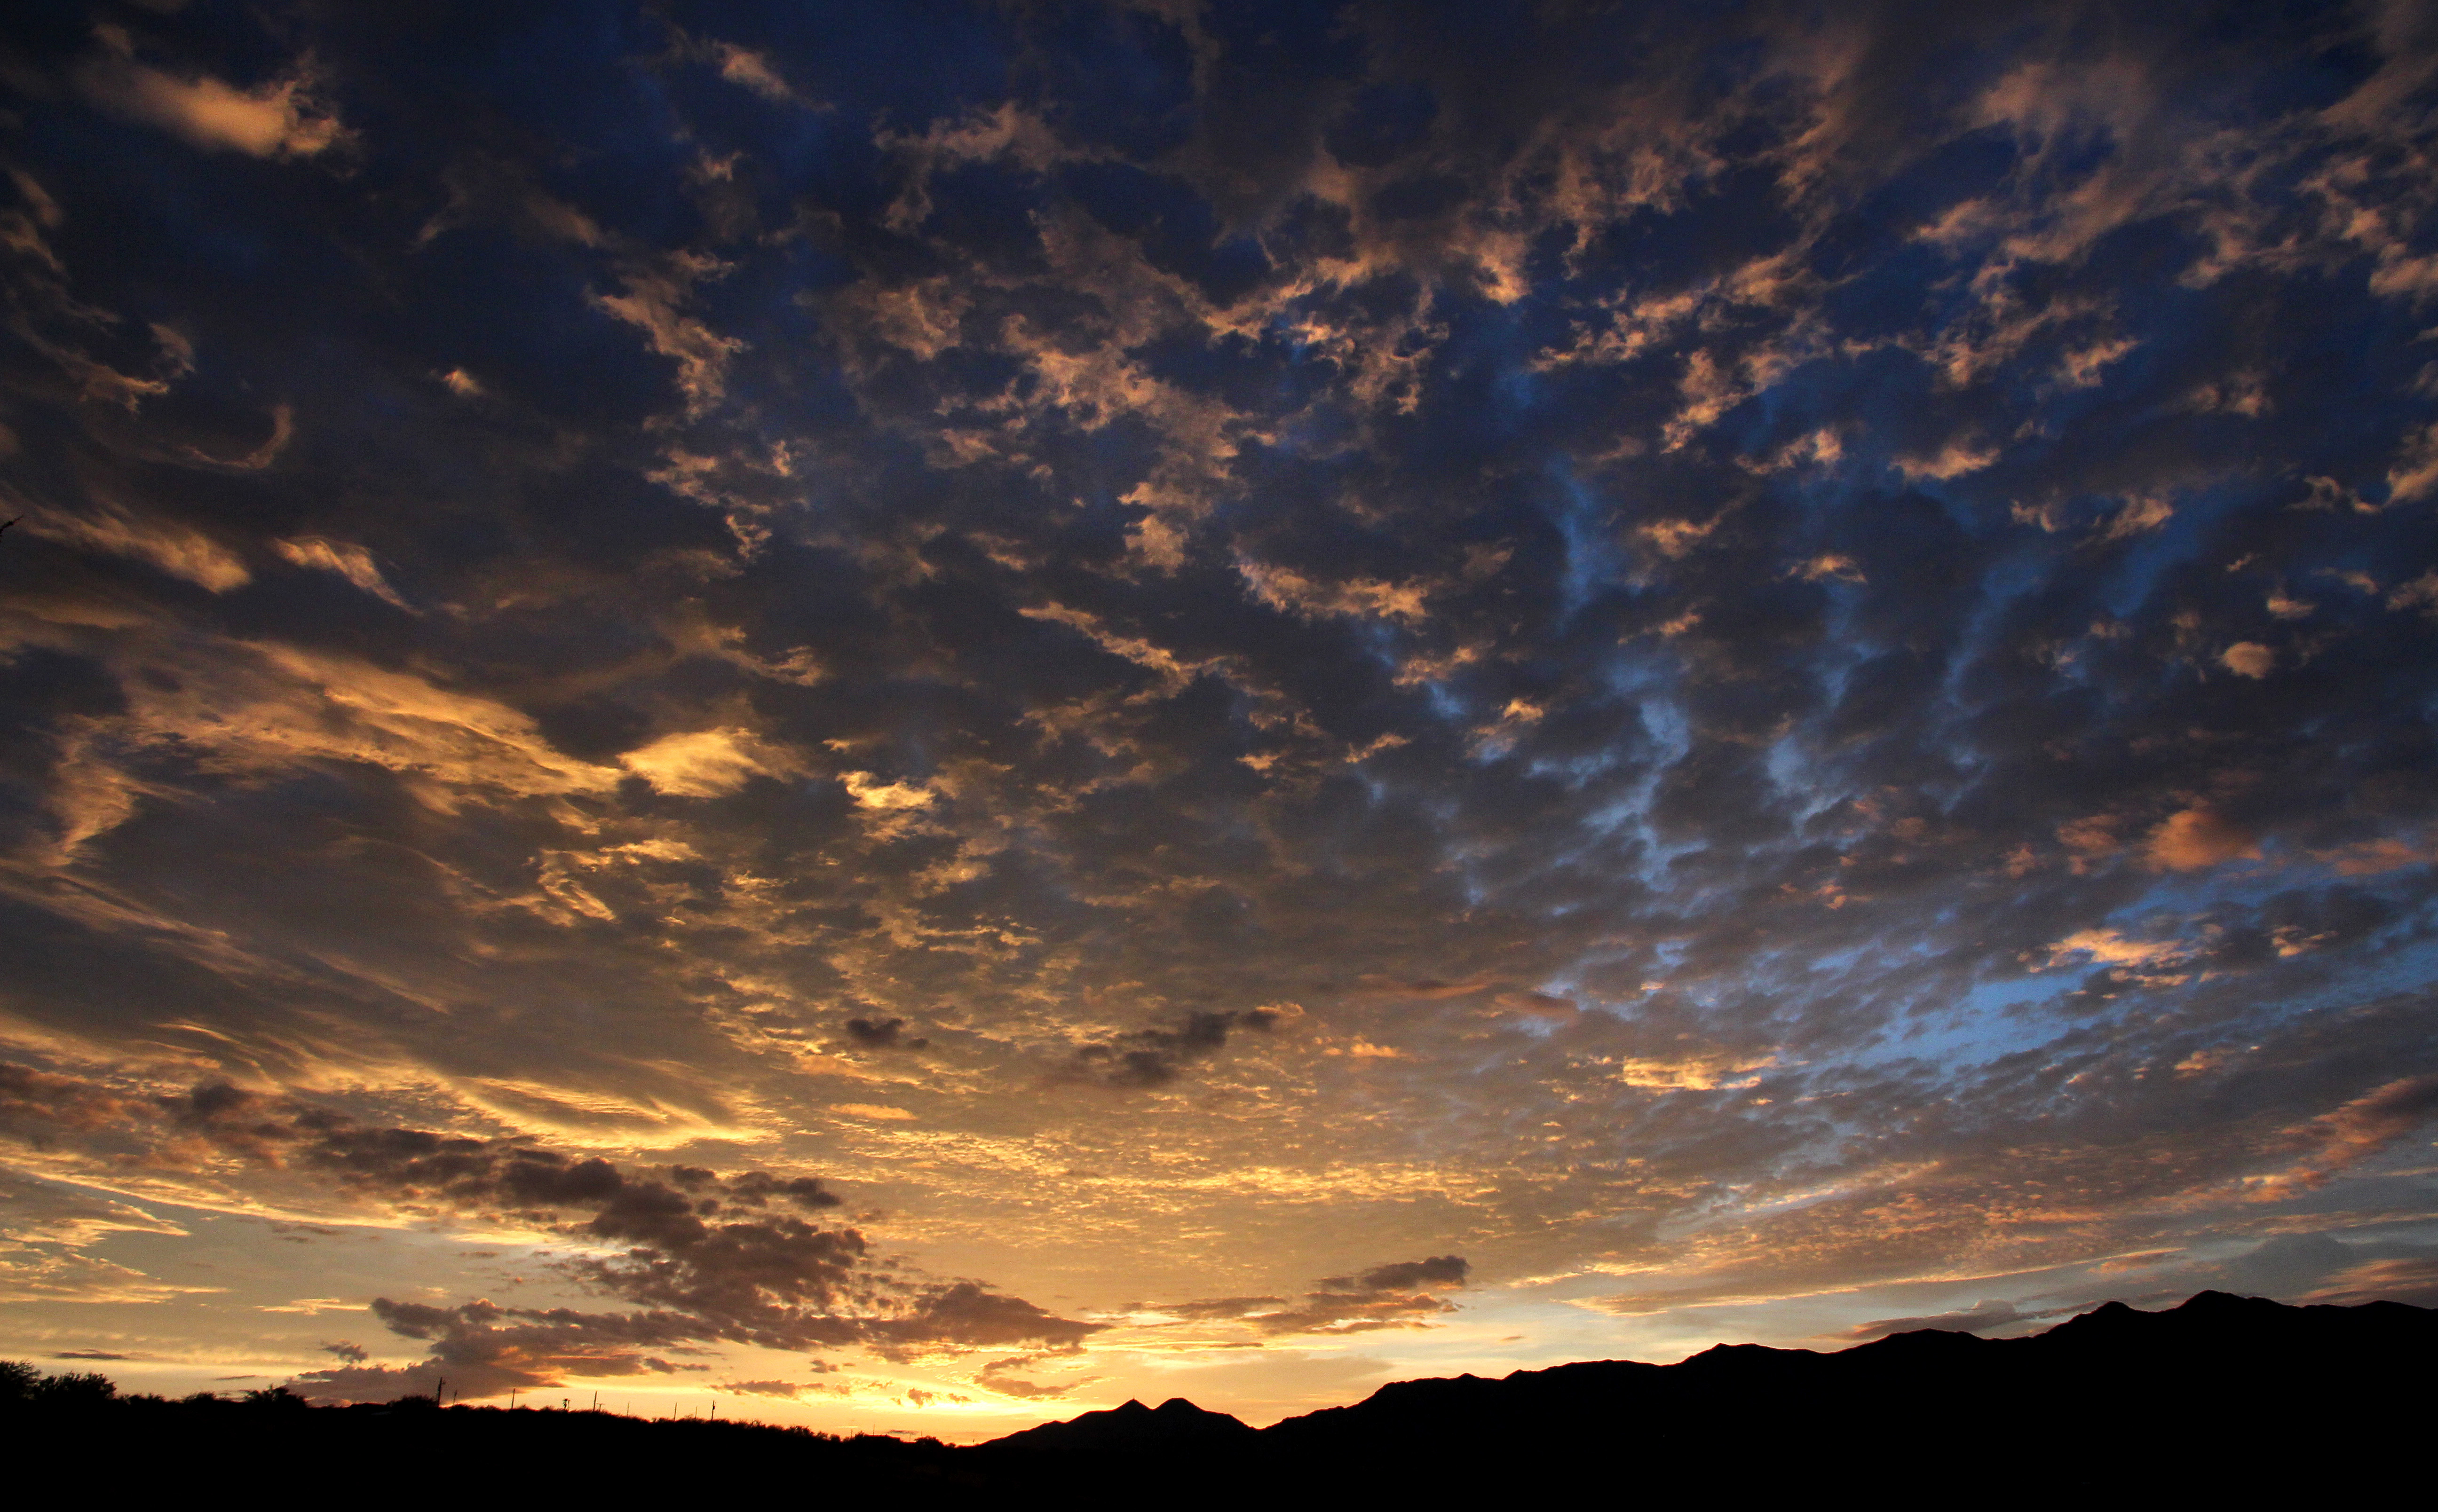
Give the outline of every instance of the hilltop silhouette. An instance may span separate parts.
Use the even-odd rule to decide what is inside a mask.
[[[1290,1418],[1261,1431],[1180,1398],[1087,1413],[973,1447],[700,1420],[652,1422],[600,1414],[435,1406],[430,1399],[317,1409],[278,1389],[180,1401],[118,1395],[106,1378],[0,1366],[0,1422],[48,1456],[107,1464],[122,1487],[215,1464],[301,1477],[360,1503],[415,1500],[405,1482],[365,1480],[384,1466],[447,1477],[466,1494],[671,1495],[723,1491],[885,1494],[921,1505],[984,1495],[1080,1496],[1192,1505],[1401,1497],[1438,1505],[1454,1499],[1585,1486],[1615,1494],[1815,1494],[1828,1483],[1871,1487],[1881,1501],[2036,1500],[2251,1487],[2299,1475],[2326,1487],[2418,1467],[2429,1429],[2438,1311],[2391,1303],[2310,1308],[2203,1292],[2174,1310],[2147,1313],[2113,1302],[2033,1336],[1999,1340],[1925,1328],[1831,1353],[1724,1344],[1670,1365],[1596,1361],[1485,1379],[1468,1375],[1387,1384],[1361,1402]]]
[[[1153,1410],[1133,1399],[1115,1409],[1087,1413],[1069,1420],[1046,1424],[1010,1434],[979,1447],[995,1452],[1167,1454],[1182,1457],[1241,1453],[1250,1449],[1258,1431],[1230,1415],[1207,1411],[1179,1397]]]

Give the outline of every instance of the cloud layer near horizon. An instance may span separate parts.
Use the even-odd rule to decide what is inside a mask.
[[[182,1285],[103,1254],[180,1232],[168,1208],[511,1229],[562,1249],[548,1297],[386,1296],[378,1322],[503,1388],[747,1342],[765,1348],[998,1352],[964,1386],[1021,1402],[1092,1350],[1253,1346],[1443,1324],[1457,1285],[1557,1297],[1596,1323],[1934,1281],[1968,1292],[1838,1324],[1997,1326],[2257,1255],[2278,1294],[2428,1295],[2428,1129],[2438,1105],[2429,902],[2438,861],[2438,246],[2430,13],[2397,3],[2128,16],[2120,6],[1733,8],[1706,16],[1531,7],[547,8],[429,16],[115,7],[9,24],[0,218],[0,1014],[21,1082],[19,1265],[29,1296],[168,1306]],[[509,1204],[518,1170],[645,1183],[709,1238],[617,1230],[615,1196]],[[458,1151],[456,1185],[376,1180],[333,1153],[331,1129]],[[838,1196],[854,1226],[677,1184],[686,1169]],[[715,1299],[709,1244],[733,1226],[778,1268]],[[255,1146],[179,1104],[212,1087],[271,1112]],[[922,1261],[864,1287],[867,1232]],[[2050,1296],[1974,1283],[2070,1273]]]

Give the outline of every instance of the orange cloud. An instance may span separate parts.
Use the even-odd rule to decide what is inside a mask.
[[[2261,853],[2255,838],[2241,827],[2206,808],[2193,807],[2171,816],[2149,834],[2146,856],[2156,870],[2200,870],[2239,858],[2258,859]]]
[[[349,135],[335,114],[314,97],[309,71],[301,67],[290,76],[245,91],[207,75],[184,79],[134,61],[125,33],[107,27],[101,32],[110,56],[83,68],[77,80],[90,99],[114,113],[163,129],[205,150],[233,150],[257,157],[310,157],[343,143]]]

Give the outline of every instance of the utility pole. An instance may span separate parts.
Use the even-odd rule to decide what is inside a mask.
[[[518,1389],[512,1387],[511,1392],[510,1411],[515,1411]]]

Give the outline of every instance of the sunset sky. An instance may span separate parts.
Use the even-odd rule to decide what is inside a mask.
[[[1830,1348],[1920,1324],[2023,1333],[2110,1297],[2158,1308],[2208,1286],[2294,1300],[2438,1302],[2438,15],[2429,5],[754,4],[78,3],[0,21],[0,1354],[171,1394],[285,1383],[323,1401],[452,1391],[977,1439],[1138,1397],[1277,1419],[1412,1376],[1684,1355],[1723,1340]]]

